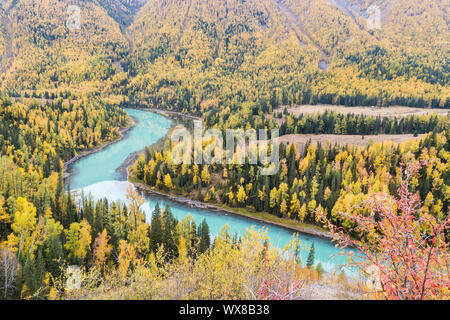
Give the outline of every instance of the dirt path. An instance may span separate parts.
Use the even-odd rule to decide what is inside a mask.
[[[321,70],[326,71],[328,68],[330,61],[329,54],[319,45],[314,41],[304,25],[300,19],[291,9],[284,5],[282,1],[278,0],[274,0],[278,7],[280,11],[285,17],[288,21],[289,25],[296,35],[302,47],[305,44],[301,41],[301,37],[297,30],[307,38],[309,43],[315,47],[320,53],[322,58],[318,66]]]
[[[215,48],[214,53],[214,60],[216,60],[219,56],[220,46],[222,39],[220,38],[218,38]]]
[[[134,46],[133,42],[131,38],[131,33],[129,29],[127,28],[130,26],[121,26],[120,28],[123,35],[128,43],[129,48],[129,52],[132,52],[134,50]]]

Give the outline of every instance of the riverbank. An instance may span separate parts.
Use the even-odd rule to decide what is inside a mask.
[[[143,111],[147,111],[156,113],[167,117],[176,116],[186,118],[192,120],[203,120],[199,117],[198,117],[174,111],[171,111],[160,109],[148,107],[132,106],[128,106],[127,108],[140,110]]]
[[[145,154],[145,149],[144,149],[129,155],[127,158],[117,170],[120,174],[121,179],[126,180],[128,179],[128,168],[132,166],[139,158],[141,155]],[[151,145],[147,147],[151,149],[156,150],[163,147],[165,142],[167,138],[171,136],[172,132],[179,123],[178,121],[174,119],[169,116],[163,115],[166,117],[171,119],[171,126],[168,131],[167,134]],[[152,112],[154,111],[149,111],[144,108],[129,108],[134,109],[145,111]]]
[[[302,223],[289,219],[277,217],[265,212],[252,212],[245,208],[235,208],[224,205],[206,203],[204,202],[184,197],[176,194],[166,193],[160,190],[156,190],[143,184],[140,180],[133,176],[129,172],[128,181],[131,183],[141,192],[147,195],[154,195],[166,198],[174,202],[189,206],[192,208],[203,209],[216,212],[223,212],[223,213],[236,215],[260,222],[266,224],[281,227],[296,232],[322,238],[328,240],[332,240],[331,234],[319,227]]]
[[[262,212],[255,212],[251,211],[246,208],[234,208],[218,204],[212,204],[184,197],[179,195],[166,193],[159,190],[155,190],[145,185],[130,174],[131,167],[135,162],[145,151],[145,148],[134,153],[130,154],[117,170],[123,180],[127,180],[134,185],[139,190],[145,193],[160,196],[192,208],[206,209],[211,211],[240,216],[265,224],[281,227],[291,231],[331,240],[331,235],[324,230],[316,226],[305,224],[301,224],[293,220],[278,217]],[[194,117],[178,113],[156,112],[152,109],[134,107],[129,109],[134,109],[161,114],[171,120],[171,126],[166,135],[161,138],[150,146],[153,150],[158,150],[162,148],[165,142],[170,136],[176,126],[180,124],[188,126],[191,124]],[[88,150],[70,160],[64,164],[65,177],[71,176],[66,171],[69,166],[75,162],[89,155],[99,151],[125,138],[128,131],[138,124],[138,120],[130,116],[129,123],[126,127],[119,130],[119,137],[106,143],[99,147],[91,150]]]
[[[119,136],[112,140],[104,142],[100,146],[96,148],[83,151],[79,154],[63,164],[64,179],[70,177],[72,173],[68,172],[67,171],[70,165],[83,158],[100,151],[109,146],[120,141],[125,138],[125,136],[128,132],[130,130],[138,124],[138,120],[130,116],[127,126],[122,128],[118,132]]]
[[[146,151],[144,149],[129,156],[122,166],[117,170],[121,170],[121,176],[124,170],[126,175],[122,177],[130,182],[140,191],[149,195],[155,195],[166,198],[172,201],[189,206],[192,208],[204,209],[219,212],[236,215],[257,221],[269,225],[281,227],[292,231],[310,235],[328,240],[332,240],[332,236],[325,230],[317,226],[302,223],[289,219],[277,217],[265,212],[252,212],[245,208],[235,208],[224,205],[206,203],[204,202],[184,197],[180,195],[167,193],[157,190],[145,185],[135,177],[130,174],[130,168],[139,157]],[[163,147],[164,143],[175,127],[179,124],[187,125],[186,120],[200,120],[202,119],[176,112],[170,112],[152,108],[130,107],[133,109],[157,113],[172,119],[172,124],[167,134],[149,147],[155,150]]]

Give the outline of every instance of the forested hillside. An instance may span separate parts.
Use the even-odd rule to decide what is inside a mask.
[[[96,1],[83,1],[78,3],[81,20],[78,30],[76,20],[77,10],[70,11],[69,7],[72,3],[65,1],[46,0],[42,1],[25,0],[8,2],[4,4],[2,31],[3,38],[7,39],[5,47],[11,50],[10,54],[3,54],[3,65],[6,70],[1,77],[3,91],[11,91],[19,93],[26,91],[42,90],[55,91],[59,89],[78,89],[86,92],[98,90],[101,82],[111,77],[115,72],[112,63],[115,59],[121,58],[128,48],[128,44],[123,37],[117,24]]]
[[[266,212],[279,217],[289,218],[299,222],[318,223],[315,213],[317,207],[323,208],[339,227],[350,228],[348,222],[340,216],[342,212],[364,215],[364,208],[359,207],[369,195],[381,192],[386,192],[393,195],[397,193],[403,173],[402,168],[405,164],[422,161],[427,163],[410,186],[412,191],[418,193],[425,202],[422,209],[433,214],[438,220],[447,219],[449,202],[448,196],[450,179],[447,159],[449,154],[449,130],[439,133],[435,131],[417,141],[412,140],[401,144],[389,142],[370,144],[366,147],[311,144],[306,145],[304,150],[297,150],[295,145],[281,146],[279,169],[275,175],[263,176],[259,166],[251,164],[248,155],[244,164],[238,165],[205,164],[189,166],[184,164],[176,165],[171,162],[174,146],[168,143],[162,152],[149,152],[135,163],[133,170],[134,175],[148,186],[168,192],[173,192],[208,202],[224,204],[230,207],[246,208],[251,211]],[[206,143],[205,150],[209,147]]]
[[[444,58],[448,52],[441,37],[446,34],[445,22],[439,14],[432,20],[442,32],[430,41],[442,45],[429,50],[414,52],[405,58],[404,50],[413,50],[411,43],[405,44],[391,37],[403,39],[401,23],[395,20],[379,30],[360,29],[356,23],[328,1],[290,2],[262,1],[196,1],[188,2],[182,1],[182,6],[176,1],[164,3],[149,1],[129,30],[136,41],[136,47],[125,67],[135,78],[128,86],[136,101],[147,101],[152,106],[200,114],[207,118],[210,124],[220,123],[222,117],[228,126],[243,124],[251,114],[264,113],[281,104],[323,103],[353,105],[387,105],[392,104],[443,107],[448,103],[448,71]],[[319,69],[319,63],[324,60],[330,62],[326,72]],[[416,42],[415,34],[407,36]],[[424,74],[434,79],[423,79]],[[407,23],[414,24],[414,19]]]
[[[50,103],[45,103],[35,100],[20,102],[13,102],[7,99],[0,100],[0,154],[8,156],[17,164],[26,170],[37,171],[41,177],[48,177],[52,171],[60,172],[62,168],[62,163],[69,160],[81,151],[101,146],[105,142],[118,137],[118,129],[127,125],[128,121],[126,113],[121,109],[108,106],[94,100],[86,101],[81,101],[59,98]]]
[[[2,25],[0,39],[3,72],[0,80],[2,91],[17,95],[51,92],[57,88],[101,94],[116,103],[127,102],[203,115],[209,123],[224,126],[237,126],[247,120],[251,113],[262,121],[261,115],[282,104],[324,103],[350,105],[403,105],[423,107],[448,107],[450,102],[448,84],[448,19],[444,13],[449,1],[378,1],[382,19],[380,29],[369,29],[366,21],[368,1],[354,1],[237,0],[219,1],[215,0],[125,1],[85,1],[78,3],[80,28],[70,28],[78,14],[69,10],[69,1],[44,0],[5,1],[2,7]]]

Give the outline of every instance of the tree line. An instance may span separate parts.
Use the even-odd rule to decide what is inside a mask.
[[[431,115],[418,116],[416,115],[410,115],[402,118],[392,117],[369,116],[361,114],[341,114],[327,110],[322,113],[293,115],[286,112],[280,113],[276,113],[276,117],[282,118],[284,113],[285,119],[280,126],[280,135],[293,134],[331,134],[354,135],[400,134],[422,134],[434,131],[441,132],[448,129],[449,116]]]
[[[40,102],[36,100],[26,100],[22,102],[14,102],[8,98],[1,98],[0,103],[0,154],[9,156],[19,166],[28,170],[35,170],[44,177],[49,177],[52,171],[61,172],[63,162],[67,161],[79,154],[79,152],[101,146],[102,144],[119,136],[118,130],[126,126],[128,122],[126,112],[117,107],[110,106],[97,99],[83,99],[75,100],[59,98],[51,102]]]
[[[134,176],[148,186],[167,192],[179,194],[203,201],[244,208],[250,211],[267,212],[273,215],[307,223],[320,225],[315,216],[315,211],[318,207],[323,209],[338,226],[350,231],[350,224],[339,214],[354,210],[360,214],[364,214],[364,210],[353,209],[363,202],[369,195],[378,192],[386,192],[395,196],[399,185],[402,164],[427,159],[428,165],[421,169],[419,177],[412,185],[412,191],[417,193],[424,202],[422,208],[440,220],[447,217],[449,204],[446,195],[450,182],[446,158],[449,152],[449,130],[440,133],[435,131],[426,135],[421,139],[398,144],[389,141],[369,144],[365,147],[307,143],[303,150],[298,150],[294,143],[287,146],[281,143],[279,151],[280,161],[278,172],[270,177],[261,175],[258,165],[250,164],[248,155],[243,165],[224,165],[220,163],[212,164],[175,165],[172,161],[173,142],[166,143],[165,149],[159,152],[149,151],[136,162],[133,168]]]

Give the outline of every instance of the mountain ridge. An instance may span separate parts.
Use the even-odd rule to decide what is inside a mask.
[[[241,110],[257,108],[266,111],[265,101],[272,101],[272,108],[277,107],[280,99],[285,104],[319,103],[353,105],[403,105],[423,107],[450,107],[448,56],[448,22],[443,13],[447,0],[436,2],[428,0],[419,4],[409,0],[390,1],[338,0],[281,0],[226,0],[170,0],[162,2],[154,0],[100,0],[79,2],[81,26],[79,30],[69,30],[66,25],[70,1],[42,0],[24,0],[3,3],[4,17],[11,21],[12,34],[1,28],[1,51],[4,71],[0,79],[0,91],[17,95],[46,91],[71,90],[106,96],[117,103],[148,104],[153,107],[196,114],[222,109],[227,106]],[[369,4],[379,5],[382,24],[381,29],[371,29],[364,25]]]

